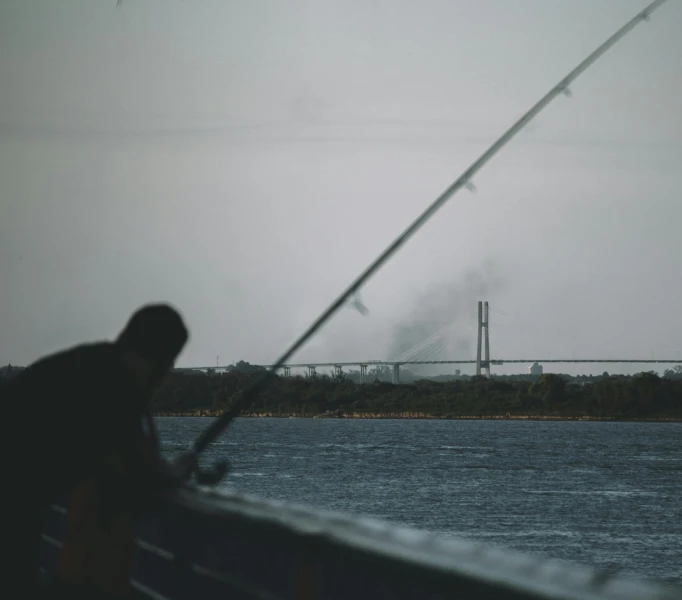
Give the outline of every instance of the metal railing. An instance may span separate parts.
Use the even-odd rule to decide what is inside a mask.
[[[385,598],[412,600],[474,599],[519,600],[663,600],[682,599],[682,586],[645,581],[544,560],[396,527],[379,521],[322,512],[238,495],[184,489],[174,494],[161,511],[144,520],[139,527],[131,585],[142,595],[159,600],[250,598],[265,600],[356,600]],[[43,566],[48,572],[56,562],[67,519],[63,507],[52,507],[45,524]]]

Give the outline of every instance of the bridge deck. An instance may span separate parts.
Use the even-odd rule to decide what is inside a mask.
[[[293,363],[284,365],[280,368],[300,368],[317,367],[324,368],[360,366],[388,366],[454,364],[476,364],[476,360],[438,360],[416,361],[364,360],[366,361],[321,362],[313,362]],[[682,364],[682,359],[602,359],[598,358],[592,359],[550,359],[533,358],[529,359],[491,359],[490,364],[497,365],[516,363],[524,363],[528,364],[537,363],[581,363],[604,364]],[[233,365],[225,366],[193,367],[176,368],[177,371],[192,370],[206,370],[211,369],[224,370],[229,368]],[[274,365],[253,365],[270,369]]]

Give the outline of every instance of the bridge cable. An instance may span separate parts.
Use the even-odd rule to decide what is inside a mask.
[[[409,361],[417,352],[433,343],[437,340],[442,339],[454,328],[456,320],[452,320],[440,329],[428,337],[413,346],[391,360],[391,362],[400,362]]]

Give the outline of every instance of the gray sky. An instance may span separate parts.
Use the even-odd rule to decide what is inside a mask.
[[[643,0],[312,1],[126,0],[117,10],[115,0],[0,0],[0,364],[27,364],[42,355],[83,341],[114,337],[135,308],[148,301],[169,301],[182,311],[193,336],[178,363],[186,365],[272,361],[388,243],[522,113],[585,56],[646,4]],[[477,194],[460,193],[362,292],[370,316],[345,308],[299,355],[300,360],[386,359],[405,343],[405,330],[429,332],[456,318],[449,352],[452,359],[473,357],[476,299],[491,303],[491,346],[494,357],[682,357],[681,267],[682,179],[682,1],[671,0],[625,38],[573,85],[573,98],[558,99],[476,178]]]

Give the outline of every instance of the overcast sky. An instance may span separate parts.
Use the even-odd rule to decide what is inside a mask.
[[[599,44],[647,4],[642,0],[244,1],[126,0],[117,9],[115,0],[0,0],[0,364],[27,364],[44,354],[85,341],[114,338],[138,305],[165,300],[180,308],[192,337],[178,362],[184,366],[273,361],[364,267],[523,112]],[[491,353],[498,358],[682,358],[682,109],[682,1],[671,0],[616,45],[572,86],[573,98],[560,97],[476,177],[476,193],[461,192],[362,291],[369,316],[345,308],[297,357],[302,361],[387,359],[451,321],[445,353],[452,359],[474,358],[476,300],[491,302]],[[571,372],[602,372],[602,366],[572,368]]]

